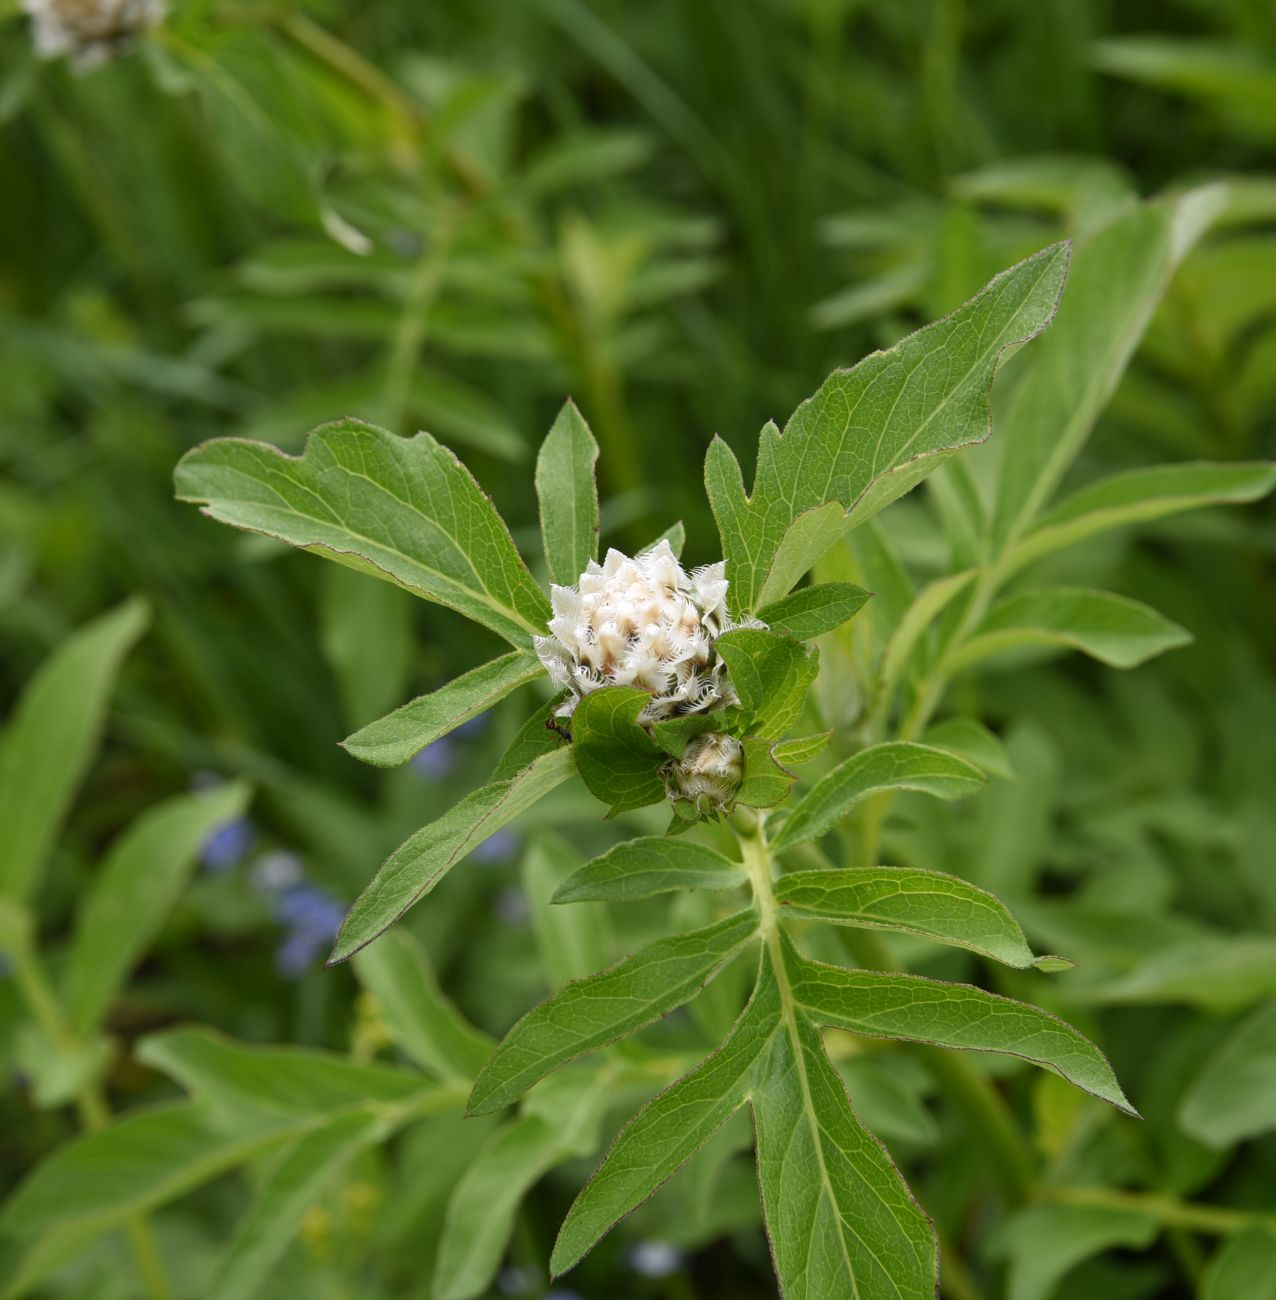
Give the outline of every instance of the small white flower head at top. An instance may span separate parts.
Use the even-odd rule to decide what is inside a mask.
[[[686,573],[666,540],[632,558],[612,548],[602,564],[592,560],[576,587],[552,586],[550,635],[535,638],[536,651],[552,679],[569,693],[558,716],[571,716],[580,700],[596,688],[614,685],[640,687],[652,697],[638,718],[643,724],[706,711],[737,701],[724,664],[715,653],[714,639],[734,626],[727,611],[724,561]]]
[[[70,58],[79,69],[93,67],[110,59],[138,32],[159,22],[165,13],[164,0],[21,0],[22,7],[31,18],[34,48],[41,59]]]
[[[743,779],[743,748],[739,740],[723,733],[709,732],[690,739],[681,759],[671,759],[662,769],[667,797],[674,803],[691,802],[699,815],[711,815],[730,808]]]

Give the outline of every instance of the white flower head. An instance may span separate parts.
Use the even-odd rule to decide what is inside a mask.
[[[601,565],[592,560],[576,587],[552,586],[550,635],[535,638],[536,650],[552,679],[569,692],[558,716],[570,716],[582,697],[601,686],[638,686],[653,697],[638,718],[645,723],[705,712],[737,701],[724,664],[713,647],[717,637],[734,626],[727,611],[724,561],[686,573],[666,540],[632,558],[612,548]]]
[[[69,57],[80,70],[95,66],[112,58],[135,33],[160,21],[165,11],[165,0],[22,0],[22,8],[31,16],[34,47],[38,56],[46,60]]]
[[[670,760],[662,769],[668,798],[674,803],[690,801],[700,814],[716,813],[731,806],[743,779],[743,747],[738,739],[723,733],[712,732],[699,735],[690,740],[681,758]]]

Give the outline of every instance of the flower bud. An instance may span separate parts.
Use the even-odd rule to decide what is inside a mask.
[[[743,749],[739,740],[722,733],[712,732],[699,735],[689,742],[681,759],[673,759],[663,768],[667,797],[675,804],[686,801],[694,805],[697,813],[709,814],[728,809],[733,802],[743,777]]]
[[[726,609],[727,582],[724,561],[685,573],[667,541],[662,542],[633,558],[611,549],[601,565],[592,560],[576,587],[552,586],[551,635],[535,638],[536,650],[552,679],[569,692],[558,716],[570,716],[582,697],[601,686],[638,686],[652,697],[638,718],[642,724],[707,711],[736,702],[725,667],[713,648],[715,639],[733,626]]]

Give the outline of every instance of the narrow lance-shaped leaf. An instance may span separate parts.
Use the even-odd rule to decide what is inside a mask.
[[[1101,1051],[1074,1027],[1039,1008],[963,984],[947,983],[912,975],[845,969],[807,960],[789,948],[788,962],[795,999],[816,1022],[869,1036],[915,1041],[945,1047],[997,1052],[1019,1057],[1054,1071],[1069,1082],[1131,1115],[1136,1115]]]
[[[519,1205],[528,1190],[551,1168],[569,1158],[587,1154],[595,1148],[603,1109],[611,1092],[600,1077],[572,1071],[548,1080],[527,1102],[518,1117],[498,1128],[478,1151],[460,1179],[449,1202],[442,1241],[430,1295],[436,1300],[472,1300],[487,1293],[508,1245]]]
[[[239,1224],[210,1287],[207,1300],[249,1300],[260,1294],[273,1269],[295,1238],[304,1215],[340,1173],[353,1154],[376,1137],[383,1124],[379,1117],[363,1111],[338,1117],[314,1131],[303,1134],[278,1153],[259,1184],[252,1203]]]
[[[1060,958],[1037,958],[1028,946],[1022,930],[999,899],[957,877],[943,873],[913,868],[887,866],[794,872],[782,876],[776,885],[777,898],[789,916],[841,924],[907,932],[968,949],[1020,969],[1038,966],[1059,969]]]
[[[593,1176],[577,1197],[561,1227],[549,1264],[555,1277],[570,1270],[614,1224],[638,1206],[687,1161],[748,1098],[756,1062],[780,1026],[778,989],[773,979],[760,982],[749,1003],[722,1046],[644,1106],[622,1130]]]
[[[384,717],[365,726],[341,743],[354,758],[377,766],[390,767],[405,763],[433,742],[484,711],[519,687],[543,675],[544,670],[538,658],[530,651],[515,651],[471,670],[431,693],[417,697]]]
[[[881,1143],[861,1125],[847,1098],[845,1084],[827,1058],[817,1027],[790,1001],[780,1031],[769,1039],[769,1049],[756,1066],[752,1099],[757,1141],[757,1164],[768,1234],[784,1300],[826,1300],[834,1295],[879,1300],[932,1296],[936,1288],[937,1248],[934,1230]]]
[[[1076,247],[1068,286],[1055,321],[1018,382],[997,405],[996,420],[1001,454],[992,529],[993,541],[1002,546],[1022,533],[1053,493],[1104,408],[1164,294],[1173,271],[1222,207],[1226,192],[1222,186],[1208,186],[1169,200],[1129,207]]]
[[[912,742],[888,742],[868,748],[844,761],[818,781],[797,804],[775,838],[773,846],[777,853],[825,834],[862,799],[879,791],[891,789],[915,790],[950,800],[973,793],[986,781],[982,771],[966,760],[948,752]]]
[[[954,673],[1002,651],[1031,647],[1059,647],[1079,650],[1113,667],[1131,668],[1162,652],[1188,643],[1192,638],[1187,631],[1144,604],[1112,593],[1085,589],[1057,587],[1015,594],[994,606],[973,633],[948,660]]]
[[[855,616],[870,597],[871,593],[850,582],[825,582],[802,588],[758,610],[757,617],[773,631],[804,641],[819,637],[837,628]]]
[[[146,625],[149,610],[141,600],[131,600],[78,630],[44,663],[22,693],[0,741],[0,892],[20,901],[30,895],[65,814],[95,750],[113,683],[121,661]]]
[[[693,842],[654,836],[639,838],[621,843],[579,869],[558,888],[552,899],[555,904],[591,901],[630,901],[681,889],[723,890],[741,885],[747,880],[741,867],[717,851]]]
[[[1000,738],[976,719],[961,717],[950,717],[929,727],[920,738],[921,743],[953,753],[970,760],[988,774],[1007,780],[1014,780],[1015,776],[1008,750]]]
[[[1262,498],[1276,486],[1276,465],[1265,462],[1227,464],[1197,462],[1140,469],[1114,475],[1080,490],[1046,513],[1034,529],[1009,551],[1002,569],[1010,574],[1044,556],[1108,530],[1211,505],[1247,503]]]
[[[602,973],[571,983],[527,1014],[512,1028],[475,1081],[468,1112],[480,1115],[515,1101],[532,1084],[566,1062],[642,1028],[689,1000],[714,974],[741,952],[756,934],[757,914],[747,909],[703,929],[658,940]]]
[[[201,847],[212,831],[239,816],[247,804],[250,790],[241,784],[228,784],[195,794],[176,796],[145,812],[118,838],[77,912],[64,989],[68,1015],[78,1034],[87,1035],[98,1026],[135,965],[150,946],[187,881]]]
[[[391,931],[378,943],[361,950],[352,960],[356,976],[375,1000],[380,1015],[397,1044],[418,1065],[443,1079],[469,1080],[475,1076],[495,1045],[488,1036],[470,1024],[442,993],[421,944],[405,931]]]
[[[1006,348],[1034,336],[1050,321],[1066,275],[1067,246],[1055,244],[996,277],[978,295],[950,316],[908,337],[889,351],[871,355],[851,370],[836,372],[791,418],[782,436],[773,426],[762,432],[753,494],[746,496],[740,466],[725,443],[716,438],[706,459],[705,481],[731,575],[733,607],[743,614],[781,598],[847,528],[869,517],[914,486],[956,449],[986,439],[990,430],[989,390],[999,357]]]
[[[523,649],[549,618],[548,601],[532,579],[495,508],[459,460],[425,432],[406,439],[361,421],[343,420],[313,431],[301,456],[288,456],[265,444],[231,438],[211,441],[193,449],[179,463],[175,476],[178,498],[200,504],[205,514],[233,526],[268,535],[393,582],[421,596],[459,611]]]
[[[545,556],[551,581],[566,586],[575,585],[591,559],[596,557],[600,527],[599,506],[594,474],[599,448],[577,407],[569,400],[561,409],[540,450],[536,465],[535,478]]]
[[[374,940],[439,883],[445,874],[484,840],[523,813],[575,772],[572,748],[566,747],[543,755],[513,777],[493,782],[464,798],[440,818],[419,830],[392,854],[353,905],[342,926],[328,964],[341,962]]]

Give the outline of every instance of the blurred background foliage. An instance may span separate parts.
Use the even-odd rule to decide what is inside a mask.
[[[336,744],[359,724],[491,656],[485,634],[398,591],[217,527],[171,501],[172,464],[199,439],[233,432],[299,448],[306,429],[343,413],[435,434],[459,451],[534,555],[533,452],[566,392],[574,395],[601,442],[604,542],[636,548],[681,518],[692,562],[717,558],[699,467],[715,431],[747,458],[764,421],[784,418],[827,374],[959,304],[996,271],[1058,237],[1085,233],[1132,200],[1219,176],[1232,183],[1226,216],[1183,267],[1072,477],[1173,460],[1271,457],[1276,449],[1276,11],[1267,0],[921,0],[875,5],[849,0],[461,3],[185,1],[120,57],[88,71],[36,60],[17,5],[0,6],[0,687],[6,702],[69,631],[133,593],[148,598],[152,621],[125,666],[95,759],[37,899],[53,962],[104,848],[156,800],[240,778],[256,790],[250,809],[203,843],[202,866],[109,1017],[117,1042],[192,1019],[244,1040],[383,1054],[386,1028],[348,970],[319,971],[336,919],[389,848],[477,782],[520,718],[504,709],[389,774],[359,767]],[[1098,1037],[1147,1123],[1121,1122],[1049,1079],[1007,1079],[1033,1160],[1052,1178],[1095,1189],[1092,1199],[1002,1214],[988,1167],[915,1060],[872,1052],[847,1063],[860,1110],[902,1161],[949,1248],[953,1297],[1274,1297],[1276,1247],[1246,1216],[1276,1213],[1276,800],[1276,634],[1272,512],[1262,507],[1195,514],[1070,551],[1059,572],[1146,600],[1193,631],[1195,643],[1129,675],[1057,658],[962,680],[959,704],[1000,732],[1016,773],[966,807],[901,801],[884,841],[891,857],[956,871],[1006,897],[1036,943],[1082,961],[1075,977],[1031,989]],[[303,1296],[427,1296],[449,1190],[481,1135],[428,1121],[359,1158],[307,1213],[270,1293]],[[564,825],[581,853],[613,838],[581,796],[564,796],[492,843],[409,921],[458,1006],[489,1033],[503,1031],[546,983],[537,949],[556,952],[542,824]],[[742,1135],[730,1126],[709,1152],[561,1285],[585,1297],[773,1294]],[[73,1129],[65,1108],[42,1103],[12,980],[0,980],[0,1184],[6,1189]],[[224,1178],[158,1217],[180,1293],[199,1296],[243,1201],[243,1183]],[[588,1162],[572,1158],[522,1206],[495,1294],[543,1295],[547,1247]],[[882,517],[882,530],[918,579],[947,570],[940,505],[923,489]],[[108,1242],[44,1284],[48,1296],[132,1295]],[[172,1094],[162,1076],[121,1050],[103,1082],[118,1109]],[[915,959],[928,973],[963,976],[966,957],[927,950]],[[601,929],[604,957],[635,946]],[[854,722],[852,698],[824,702]]]

